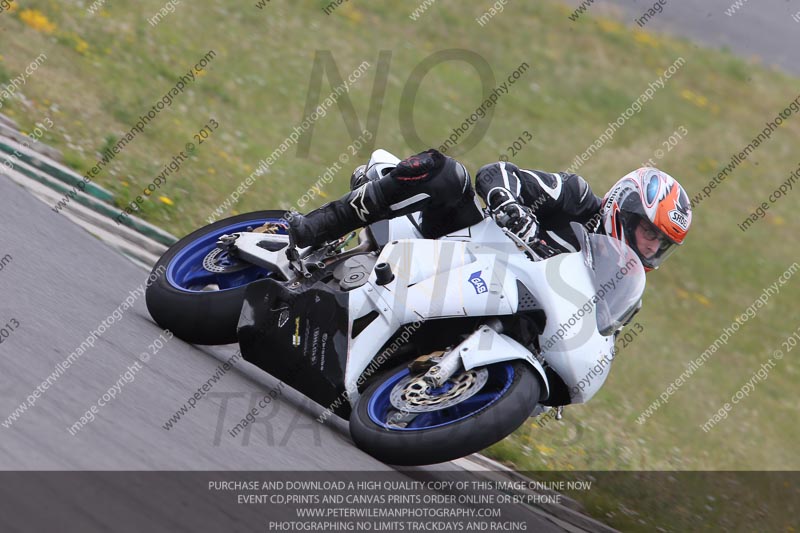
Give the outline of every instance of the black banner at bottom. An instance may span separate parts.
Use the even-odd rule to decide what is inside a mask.
[[[800,472],[534,472],[522,473],[428,470],[374,472],[302,472],[280,471],[246,472],[0,472],[0,531],[272,531],[468,531],[564,531],[566,527],[588,531],[653,531],[791,531],[800,529]]]

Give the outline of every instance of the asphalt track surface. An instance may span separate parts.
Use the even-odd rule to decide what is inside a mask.
[[[244,416],[252,403],[278,384],[275,379],[240,359],[169,432],[162,425],[237,351],[235,346],[212,348],[193,346],[174,337],[144,365],[138,358],[163,331],[151,320],[141,297],[72,365],[9,427],[0,426],[0,470],[81,471],[389,471],[393,469],[358,450],[351,442],[345,422],[335,417],[322,425],[315,420],[324,410],[290,389],[260,413],[261,420],[234,438],[225,434]],[[13,258],[0,271],[0,323],[15,321],[20,325],[0,344],[0,420],[9,424],[6,417],[108,318],[131,293],[146,282],[146,272],[0,175],[0,223],[3,233],[0,256]],[[168,530],[260,530],[265,518],[254,508],[241,508],[234,517],[223,500],[208,491],[202,480],[117,477],[87,478],[42,474],[13,477],[6,473],[0,483],[1,531],[30,531],[30,517],[57,519],[65,513],[84,521],[65,530],[143,530],[141,520],[170,525]],[[121,379],[122,375],[139,361],[141,368],[97,414],[95,419],[73,434],[67,429]],[[396,477],[445,479],[455,467],[451,465],[409,469]],[[536,531],[564,531],[521,507],[510,511]],[[335,472],[321,478],[337,479]]]
[[[796,0],[747,0],[736,12],[729,16],[725,13],[737,0],[665,0],[663,11],[645,22],[643,29],[667,33],[684,37],[704,47],[726,48],[743,57],[757,57],[766,64],[774,65],[794,74],[800,74],[800,23],[791,16],[800,12],[800,3]],[[654,6],[657,0],[597,0],[584,14],[604,14],[610,9],[623,13],[622,20],[631,26],[637,27],[636,20]],[[577,8],[583,0],[567,0],[567,4]],[[579,20],[575,23],[587,22]]]

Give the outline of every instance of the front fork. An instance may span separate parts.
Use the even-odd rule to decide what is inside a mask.
[[[498,333],[502,333],[503,329],[502,323],[498,319],[494,318],[479,327],[477,331],[459,344],[444,354],[436,365],[430,368],[422,378],[425,381],[433,388],[438,388],[443,386],[462,366],[462,353],[469,352],[471,341],[475,334],[489,328]]]
[[[467,370],[506,361],[517,359],[523,359],[528,362],[539,375],[543,386],[542,400],[549,396],[549,383],[544,369],[541,364],[528,349],[510,337],[502,334],[503,328],[501,322],[497,318],[492,318],[482,325],[466,339],[444,354],[435,366],[430,368],[422,378],[427,383],[433,388],[441,387],[457,372],[462,369]]]

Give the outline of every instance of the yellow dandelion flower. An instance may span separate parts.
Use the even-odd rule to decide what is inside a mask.
[[[598,25],[602,31],[608,33],[617,34],[622,33],[623,29],[622,25],[616,21],[609,19],[601,18],[603,19],[598,20]]]
[[[214,168],[209,167],[207,170],[210,174],[216,174],[216,172]]]
[[[352,5],[348,3],[343,6],[340,11],[346,18],[355,23],[361,23],[363,19],[363,13]]]
[[[89,47],[89,44],[81,38],[77,37],[76,39],[76,43],[75,50],[80,54],[85,54]]]
[[[680,299],[688,299],[690,295],[689,292],[683,289],[677,287],[676,292]]]
[[[634,31],[634,40],[639,43],[648,45],[654,47],[659,47],[661,42],[650,33],[643,31]]]
[[[541,453],[545,455],[549,455],[555,451],[554,448],[552,448],[542,444],[536,444],[536,449]]]
[[[129,182],[123,180],[122,182],[121,180],[121,184],[126,187],[129,187]]]
[[[782,226],[786,224],[785,219],[779,216],[775,216],[769,219],[772,224],[778,226]]]
[[[697,293],[696,292],[693,296],[700,304],[705,306],[707,307],[711,307],[711,302],[704,295]]]
[[[706,107],[708,104],[708,100],[707,98],[692,91],[688,89],[681,90],[680,96],[684,99],[690,102],[699,107]]]
[[[30,27],[38,31],[50,34],[56,29],[56,25],[48,20],[46,16],[42,12],[32,9],[27,9],[20,12],[19,17],[21,21]]]
[[[158,200],[167,205],[170,206],[174,205],[174,202],[169,198],[165,196],[160,196],[159,195]]]

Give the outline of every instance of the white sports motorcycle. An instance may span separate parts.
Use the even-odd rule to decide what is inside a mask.
[[[260,211],[224,219],[191,233],[172,246],[156,264],[167,270],[147,291],[147,307],[157,323],[190,343],[209,344],[239,343],[244,358],[329,409],[319,420],[333,413],[348,419],[353,440],[363,450],[388,464],[415,465],[442,462],[476,452],[508,436],[530,416],[547,408],[587,402],[605,382],[613,355],[615,334],[636,313],[645,285],[644,269],[634,251],[616,239],[587,232],[580,224],[572,225],[582,249],[546,258],[488,217],[475,225],[435,240],[422,238],[409,216],[375,223],[360,232],[357,246],[347,248],[355,233],[315,248],[296,249],[281,223],[284,211]],[[400,161],[391,154],[377,149],[368,164],[368,177],[380,176]]]

